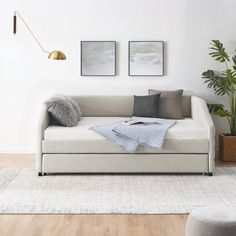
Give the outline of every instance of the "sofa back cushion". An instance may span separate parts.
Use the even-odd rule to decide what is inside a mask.
[[[81,110],[82,116],[93,117],[131,117],[133,112],[133,105],[134,99],[132,95],[125,96],[119,95],[121,96],[115,95],[82,95],[80,96],[72,96],[73,99],[78,102],[79,105]],[[183,96],[182,99],[182,110],[185,118],[186,117],[190,117],[191,115],[191,96]]]
[[[89,96],[85,95],[87,96],[77,96],[73,97],[79,104],[81,110],[82,116],[95,117],[95,116],[100,117],[128,117],[132,116],[133,108],[133,96],[123,96],[101,95],[93,95]]]
[[[182,96],[182,100],[181,107],[182,105],[182,110],[184,117],[191,117],[191,96],[189,95],[184,95]]]

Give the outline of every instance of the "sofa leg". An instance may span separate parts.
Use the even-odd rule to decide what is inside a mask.
[[[46,174],[47,173],[38,172],[38,176],[45,176]]]
[[[38,176],[42,176],[47,175],[46,173],[38,172]]]
[[[214,173],[210,172],[209,171],[208,176],[213,176],[213,174]]]

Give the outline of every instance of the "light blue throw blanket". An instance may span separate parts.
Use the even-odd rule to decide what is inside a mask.
[[[97,132],[113,142],[118,145],[125,149],[127,152],[134,153],[137,149],[139,145],[143,145],[161,149],[163,145],[167,131],[172,126],[177,122],[177,121],[164,119],[154,118],[132,117],[130,120],[121,122],[122,121],[103,125],[94,126],[89,128]]]

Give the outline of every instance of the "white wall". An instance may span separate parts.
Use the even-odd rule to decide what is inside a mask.
[[[215,101],[219,101],[223,98],[216,98],[210,90],[206,88],[201,78],[202,71],[208,68],[219,68],[208,56],[209,40],[214,39],[221,39],[231,52],[236,45],[236,16],[235,12],[236,6],[235,0],[216,0],[212,1],[202,0],[96,0],[39,0],[35,1],[23,0],[0,0],[0,107],[1,111],[0,120],[0,152],[33,152],[35,148],[35,131],[40,105],[46,98],[55,93],[76,94],[146,94],[148,88],[169,89],[184,88],[188,94],[194,94]],[[162,77],[127,77],[127,44],[128,40],[162,40],[166,42],[165,62],[166,76]],[[106,78],[96,77],[80,77],[80,40],[115,40],[118,44],[118,76]],[[12,29],[13,10],[21,12],[25,19],[48,50],[60,49],[66,53],[68,60],[64,61],[50,61],[40,50],[24,27],[22,23],[18,21],[17,35],[13,36]],[[226,124],[223,120],[217,119],[216,124],[219,131],[225,130]]]

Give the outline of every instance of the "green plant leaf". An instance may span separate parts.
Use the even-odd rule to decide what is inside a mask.
[[[222,43],[218,40],[212,40],[211,45],[213,46],[209,49],[211,50],[209,54],[217,61],[225,64],[226,69],[222,72],[216,72],[212,70],[208,70],[202,73],[202,78],[206,80],[204,81],[208,87],[213,89],[216,95],[227,95],[229,100],[229,111],[221,104],[208,104],[208,107],[211,114],[217,115],[223,117],[227,117],[228,122],[230,126],[231,134],[236,136],[236,53],[232,58],[232,68],[226,63],[231,61]]]
[[[232,58],[233,64],[233,68],[236,72],[236,56],[235,54]]]
[[[231,113],[226,109],[225,108],[223,104],[207,104],[208,106],[209,112],[214,115],[217,115],[223,117],[231,117]]]
[[[208,70],[202,73],[202,78],[205,79],[204,83],[206,83],[208,88],[212,88],[216,94],[217,95],[221,95],[221,96],[226,94],[229,95],[232,90],[232,81],[234,81],[234,77],[233,76],[234,74],[228,72],[227,73],[226,72],[221,75],[221,74],[216,73],[212,70]],[[227,76],[227,74],[228,73],[233,77],[228,78]],[[236,79],[235,77],[235,81],[236,83]]]
[[[212,44],[211,42],[212,47],[209,48],[212,50],[209,54],[212,57],[217,61],[221,62],[222,63],[227,62],[225,61],[230,61],[229,57],[222,43],[218,40],[212,40]]]
[[[235,93],[236,89],[235,91],[236,81],[236,71],[234,71],[230,69],[226,69],[222,74],[225,79],[225,83],[226,81],[227,85],[225,85],[230,93]]]

